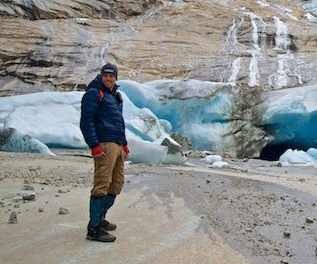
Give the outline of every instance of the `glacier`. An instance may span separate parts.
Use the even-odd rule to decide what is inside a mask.
[[[124,102],[123,113],[126,124],[127,141],[131,143],[131,154],[130,159],[136,162],[161,163],[169,159],[169,163],[183,163],[186,159],[181,156],[169,156],[166,146],[161,145],[163,138],[169,138],[170,132],[177,132],[188,138],[195,149],[202,150],[211,150],[220,154],[224,151],[232,149],[236,139],[233,135],[233,125],[236,121],[235,111],[238,102],[239,88],[226,83],[205,82],[196,80],[183,81],[169,80],[161,80],[143,83],[126,80],[118,81]],[[28,135],[44,143],[49,147],[80,148],[88,148],[79,129],[80,108],[83,92],[45,92],[0,98],[0,128],[13,128],[23,135]],[[317,147],[317,135],[315,131],[317,124],[317,85],[299,87],[261,93],[261,104],[249,110],[256,111],[261,118],[257,126],[266,131],[268,138],[267,147],[286,145],[284,149],[279,152],[271,148],[271,152],[278,153],[277,159],[283,154],[286,149],[291,147],[301,150]],[[251,144],[256,144],[257,140],[251,132],[244,138]],[[252,126],[245,120],[245,127]]]

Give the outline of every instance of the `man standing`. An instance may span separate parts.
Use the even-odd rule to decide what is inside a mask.
[[[112,242],[117,238],[108,232],[116,229],[116,225],[108,222],[105,218],[107,212],[114,203],[116,196],[121,192],[124,182],[124,162],[127,158],[129,153],[125,133],[125,125],[122,113],[122,109],[123,103],[121,94],[117,91],[118,87],[115,82],[118,76],[118,70],[115,65],[108,63],[102,67],[101,72],[88,86],[86,92],[82,98],[80,127],[86,142],[90,148],[94,161],[94,185],[91,191],[90,204],[90,220],[87,228],[88,230],[86,238],[90,240],[95,240],[105,242]]]

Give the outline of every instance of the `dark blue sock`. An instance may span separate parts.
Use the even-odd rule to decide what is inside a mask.
[[[101,223],[103,215],[103,202],[102,198],[104,197],[97,197],[91,196],[90,199],[90,220],[89,224],[92,226],[97,226]]]
[[[106,216],[107,210],[109,210],[111,208],[114,203],[116,196],[117,195],[108,194],[102,197],[103,201],[103,219],[105,219],[105,214]]]

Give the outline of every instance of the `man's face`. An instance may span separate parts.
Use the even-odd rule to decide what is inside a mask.
[[[112,90],[114,88],[116,79],[114,74],[110,73],[104,73],[102,76],[102,81],[105,86],[110,90]]]

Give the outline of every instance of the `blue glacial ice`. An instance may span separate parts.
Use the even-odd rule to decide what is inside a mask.
[[[130,81],[119,81],[120,89],[124,99],[124,113],[127,137],[131,145],[131,160],[158,163],[168,160],[173,163],[182,163],[182,156],[176,157],[169,156],[165,147],[160,145],[163,139],[169,137],[170,132],[177,132],[189,138],[194,149],[218,151],[230,150],[236,143],[232,133],[233,114],[238,96],[238,88],[224,83],[205,82],[194,80],[185,81],[165,80],[142,83]],[[50,147],[87,148],[79,127],[80,107],[83,92],[45,92],[24,95],[0,98],[0,128],[14,128],[22,134],[27,135],[42,142]],[[284,89],[263,94],[264,104],[251,110],[262,114],[259,126],[264,127],[269,130],[272,137],[271,144],[280,144],[284,143],[294,146],[299,149],[306,150],[311,147],[317,147],[317,134],[315,129],[317,125],[317,86],[312,85],[304,87]],[[245,139],[253,142],[252,133]],[[153,152],[157,153],[151,156]]]
[[[262,124],[268,126],[274,135],[274,139],[273,144],[286,143],[295,147],[306,150],[310,147],[317,147],[317,135],[316,131],[317,123],[317,86],[315,85],[297,88],[291,88],[273,92],[270,92],[265,107],[267,109],[264,113],[262,119]]]

